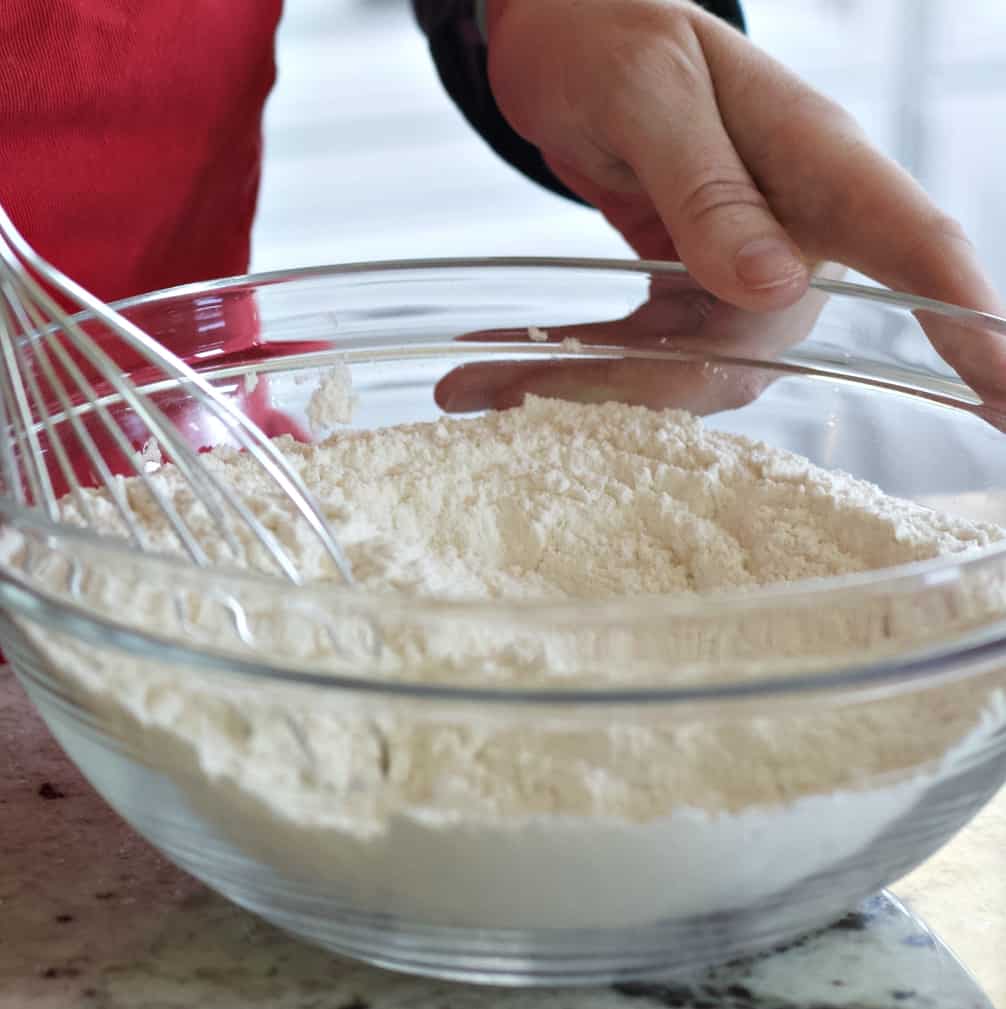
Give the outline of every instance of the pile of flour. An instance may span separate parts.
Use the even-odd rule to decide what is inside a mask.
[[[341,433],[312,446],[284,437],[276,441],[322,504],[352,562],[355,579],[366,588],[448,599],[592,600],[649,594],[704,593],[866,571],[984,547],[1003,538],[1003,530],[888,497],[876,486],[815,466],[802,457],[733,435],[709,430],[688,414],[614,404],[582,405],[531,397],[522,408],[475,418]],[[278,535],[310,580],[339,580],[338,573],[316,541],[298,523],[281,491],[251,457],[222,449],[202,459],[241,494],[255,514]],[[246,528],[234,527],[243,549],[235,558],[176,469],[167,465],[155,477],[215,561],[271,570],[265,553]],[[181,552],[168,520],[137,479],[122,482],[153,550]],[[312,417],[321,429],[350,419],[353,400],[339,374],[312,399]],[[122,534],[123,525],[107,492],[91,491],[87,500],[102,530]],[[63,500],[63,519],[84,524],[76,501]]]
[[[153,762],[176,776],[194,806],[248,851],[289,872],[335,881],[358,905],[453,924],[516,926],[617,926],[736,907],[772,895],[860,850],[915,804],[933,782],[959,768],[1003,719],[1002,676],[860,703],[736,710],[612,709],[602,718],[554,709],[549,720],[528,709],[397,707],[340,693],[210,676],[62,639],[57,632],[35,640],[68,680]],[[878,488],[745,438],[709,430],[689,415],[614,404],[581,405],[531,398],[519,409],[467,419],[336,434],[319,444],[279,443],[323,505],[363,590],[388,594],[388,610],[377,618],[378,653],[354,648],[352,633],[325,633],[291,603],[290,613],[244,601],[256,655],[317,670],[481,686],[670,686],[821,666],[910,647],[993,618],[1003,605],[999,589],[924,601],[866,594],[836,608],[794,607],[770,616],[689,617],[624,628],[537,626],[531,609],[525,626],[424,620],[400,599],[574,602],[713,593],[852,573],[979,549],[1003,539],[1004,531],[887,497]],[[312,581],[338,581],[334,565],[251,458],[220,450],[204,457],[277,535]],[[74,577],[93,608],[158,632],[177,622],[179,606],[164,586],[149,585],[141,568],[100,564]],[[170,465],[152,475],[220,563],[268,570],[270,562],[252,536],[241,533],[237,556],[213,533],[209,518]],[[231,647],[234,630],[225,608],[187,597],[185,620],[194,640]],[[154,548],[178,553],[171,529],[136,480],[124,484]],[[107,494],[88,492],[91,511],[111,533],[122,530]],[[34,572],[57,583],[67,573],[55,557]],[[19,542],[10,536],[3,543],[6,564],[18,563]],[[66,498],[63,517],[81,522],[78,504]],[[340,390],[336,414],[350,404]]]
[[[307,404],[306,415],[312,431],[317,435],[323,434],[338,426],[351,423],[357,403],[357,398],[353,391],[351,373],[348,365],[344,360],[340,360],[323,375],[319,384],[312,394]]]

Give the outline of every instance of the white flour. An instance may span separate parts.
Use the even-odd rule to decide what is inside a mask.
[[[339,361],[324,373],[318,386],[312,394],[307,405],[306,414],[313,433],[319,435],[327,432],[338,425],[351,424],[358,399],[352,391],[352,379],[348,365],[343,361]]]
[[[293,872],[336,881],[358,904],[449,923],[525,926],[617,926],[734,907],[772,895],[862,849],[969,755],[1002,716],[1001,676],[851,705],[682,713],[652,705],[591,720],[581,711],[547,720],[531,710],[371,706],[340,693],[191,674],[47,636],[37,641],[84,695],[131,735],[153,763],[172,768],[192,804],[246,849]],[[876,487],[817,468],[801,457],[707,429],[685,414],[531,399],[521,409],[471,420],[339,433],[318,446],[281,443],[327,508],[363,589],[416,596],[493,600],[580,600],[705,592],[845,574],[980,548],[1003,538],[1003,531],[886,497]],[[1000,598],[995,594],[926,601],[862,597],[847,608],[683,621],[659,620],[627,637],[586,625],[573,630],[427,624],[394,606],[379,618],[382,653],[369,663],[376,677],[531,687],[732,680],[794,659],[799,672],[856,654],[883,653],[987,619]],[[248,458],[229,451],[208,456],[315,579],[337,579],[330,562]],[[166,592],[129,567],[104,565],[88,572],[81,585],[94,608],[158,630],[178,620]],[[346,656],[294,612],[277,614],[248,603],[258,656],[346,672]],[[234,635],[219,607],[199,604],[188,613],[192,638],[230,646]],[[194,528],[209,525],[170,465],[154,474]],[[128,485],[155,543],[177,552],[168,527],[133,480]],[[118,521],[106,497],[95,492],[91,505],[111,530]],[[248,542],[241,564],[264,566],[259,547]],[[207,540],[212,553],[226,561],[224,544]]]

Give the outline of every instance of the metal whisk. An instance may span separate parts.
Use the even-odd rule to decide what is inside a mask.
[[[237,494],[209,469],[155,402],[125,375],[105,347],[118,345],[179,385],[227,428],[237,444],[267,472],[309,525],[347,583],[353,582],[349,565],[315,500],[272,441],[235,405],[194,370],[138,327],[42,259],[16,229],[7,213],[0,206],[0,472],[3,493],[21,505],[42,510],[53,521],[60,521],[58,485],[73,495],[86,525],[93,525],[93,516],[73,462],[82,458],[107,491],[132,541],[141,551],[149,547],[120,478],[115,475],[82,416],[95,421],[165,515],[175,536],[195,565],[210,563],[201,541],[149,473],[136,443],[138,429],[144,434],[142,440],[172,462],[212,518],[215,531],[236,550],[235,523],[243,523],[261,544],[284,575],[296,584],[302,581],[296,565],[275,535],[252,512]],[[130,433],[110,409],[108,392],[99,392],[88,370],[129,408]],[[78,308],[86,310],[100,325],[101,343],[88,333],[75,315]]]

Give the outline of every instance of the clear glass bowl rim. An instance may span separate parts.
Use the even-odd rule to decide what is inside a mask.
[[[143,555],[128,545],[111,542],[85,530],[53,524],[36,511],[0,499],[0,514],[15,527],[44,532],[55,540],[122,553],[175,577],[198,571],[201,581],[255,584],[258,591],[271,588],[288,598],[290,594],[386,613],[399,609],[426,619],[547,626],[616,624],[622,628],[674,617],[760,611],[787,606],[827,605],[849,595],[902,593],[954,581],[967,572],[987,566],[1006,566],[1006,541],[962,558],[946,557],[825,580],[807,581],[759,589],[757,595],[735,591],[700,597],[650,596],[628,600],[499,602],[398,599],[333,583],[292,586],[287,581],[246,572],[198,570],[175,557]],[[708,687],[642,688],[485,688],[299,671],[194,647],[182,640],[139,630],[38,591],[5,572],[0,572],[0,591],[14,589],[16,608],[45,614],[92,637],[110,633],[122,646],[149,654],[151,649],[174,661],[185,660],[204,667],[313,686],[419,698],[483,702],[585,704],[691,703],[879,685],[946,676],[947,666],[986,661],[1006,651],[1006,621],[996,621],[957,645],[930,647],[872,663],[835,666],[826,672],[783,678],[769,676]],[[422,273],[440,270],[525,269],[616,272],[643,275],[688,275],[681,263],[630,259],[543,257],[489,257],[392,260],[313,266],[240,275],[173,287],[117,301],[112,306],[120,311],[308,279],[392,272]],[[1006,334],[1006,319],[927,298],[849,282],[814,278],[811,287],[828,295],[887,304],[910,311],[926,311]],[[772,361],[751,359],[751,367],[772,368]],[[956,383],[963,393],[971,392],[963,382]],[[212,378],[213,367],[199,370]],[[86,322],[89,312],[76,317]]]

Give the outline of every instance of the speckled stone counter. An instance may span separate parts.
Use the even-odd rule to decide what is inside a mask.
[[[0,668],[0,1009],[432,1009],[656,1009],[989,1009],[1006,1007],[1006,887],[1001,860],[1006,849],[1006,821],[1001,800],[970,831],[900,888],[966,957],[986,994],[940,942],[897,903],[880,896],[835,926],[784,951],[673,984],[633,984],[614,989],[503,991],[413,979],[346,961],[299,943],[216,896],[173,867],[133,833],[92,791],[52,740],[8,670]]]

